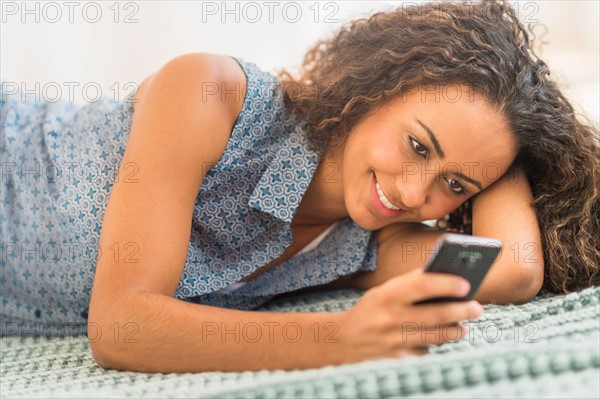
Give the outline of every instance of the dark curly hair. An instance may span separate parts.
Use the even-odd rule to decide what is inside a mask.
[[[547,65],[537,57],[532,47],[534,37],[531,25],[527,30],[507,2],[490,0],[477,3],[453,2],[414,4],[353,21],[339,30],[332,38],[318,42],[305,55],[299,78],[295,78],[284,69],[277,73],[286,107],[304,118],[309,142],[323,160],[325,155],[343,145],[353,127],[376,108],[421,85],[463,84],[482,94],[505,116],[518,143],[518,154],[511,167],[523,167],[534,196],[534,204],[541,231],[545,268],[542,292],[567,293],[600,284],[600,159],[599,131],[588,121],[583,122],[552,80]],[[471,198],[444,218],[436,221],[439,228],[471,234]]]

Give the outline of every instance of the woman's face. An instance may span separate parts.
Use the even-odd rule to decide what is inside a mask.
[[[350,217],[360,226],[369,230],[376,230],[393,223],[402,222],[416,222],[443,217],[458,207],[469,198],[486,189],[506,172],[516,155],[516,144],[504,118],[481,96],[474,93],[467,87],[452,86],[435,91],[415,90],[378,109],[363,119],[351,132],[344,146],[333,158],[340,165],[345,207]],[[403,211],[396,212],[385,208],[377,191],[376,181],[387,199]]]

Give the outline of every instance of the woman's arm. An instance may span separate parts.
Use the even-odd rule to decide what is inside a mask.
[[[486,302],[509,303],[521,303],[529,301],[538,294],[542,286],[544,274],[544,266],[541,234],[533,202],[533,196],[524,170],[520,167],[509,170],[504,176],[473,199],[472,216],[472,235],[497,238],[503,242],[503,248],[498,259],[490,271],[485,284],[481,287],[477,297]]]
[[[232,128],[240,112],[244,99],[228,95],[226,103],[219,94],[203,97],[204,83],[225,84],[230,92],[246,85],[245,75],[235,60],[221,56],[192,54],[175,58],[144,83],[144,90],[137,92],[134,118],[121,168],[135,163],[137,172],[133,182],[121,179],[114,183],[103,220],[98,258],[89,311],[88,334],[93,355],[99,365],[105,368],[147,372],[180,372],[257,370],[264,368],[306,368],[338,363],[344,354],[339,343],[333,349],[331,344],[315,337],[321,337],[336,327],[328,322],[337,322],[339,314],[323,313],[286,314],[232,310],[189,303],[173,298],[184,268],[190,237],[193,208],[204,177],[210,168],[218,162],[228,142]]]
[[[473,199],[472,231],[473,235],[500,239],[503,243],[503,249],[482,284],[475,298],[482,303],[496,303],[500,304],[528,302],[540,291],[543,280],[543,257],[541,247],[541,238],[536,216],[532,203],[533,197],[524,172],[519,169],[512,173],[508,173]],[[435,247],[436,240],[444,231],[419,223],[397,223],[377,231],[378,243],[378,266],[376,271],[363,273],[312,289],[333,289],[354,288],[365,290],[382,283],[395,276],[424,266]]]

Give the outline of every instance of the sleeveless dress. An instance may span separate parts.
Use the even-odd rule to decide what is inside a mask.
[[[131,178],[135,170],[128,171],[122,176],[117,173],[125,150],[133,116],[133,93],[120,102],[104,97],[97,102],[80,105],[65,100],[40,102],[10,82],[1,81],[0,104],[0,245],[0,302],[2,323],[0,335],[30,334],[63,335],[85,333],[91,292],[98,255],[98,246],[103,216],[112,185],[118,179]],[[254,309],[279,295],[306,287],[325,284],[359,270],[372,271],[376,269],[376,238],[372,231],[361,228],[349,217],[337,222],[294,257],[242,284],[238,282],[282,254],[291,245],[291,221],[317,168],[317,154],[308,148],[303,121],[283,108],[282,94],[274,89],[278,82],[273,75],[238,57],[233,57],[246,73],[245,101],[224,153],[216,165],[208,171],[196,199],[185,266],[174,297],[181,300],[212,306],[246,310]]]

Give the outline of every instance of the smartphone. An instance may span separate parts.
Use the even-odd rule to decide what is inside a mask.
[[[486,275],[498,256],[502,246],[501,241],[493,238],[448,233],[444,233],[437,240],[434,254],[428,259],[423,272],[456,274],[468,280],[471,286],[469,293],[463,297],[439,297],[416,302],[415,305],[420,304],[445,302],[450,301],[467,301],[473,299]]]

